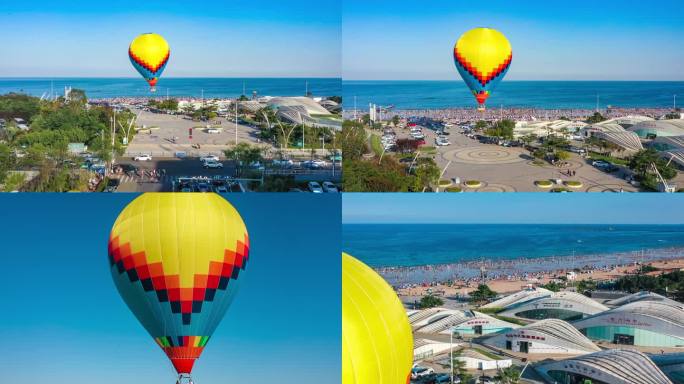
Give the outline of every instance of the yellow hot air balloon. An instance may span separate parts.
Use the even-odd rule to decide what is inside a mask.
[[[506,37],[499,31],[489,28],[475,28],[464,33],[458,40],[453,49],[454,63],[459,73],[477,100],[480,109],[484,109],[485,102],[493,90],[506,74],[512,62],[512,48]]]
[[[170,49],[168,44],[162,36],[154,33],[146,33],[136,37],[130,45],[129,50],[129,57],[133,66],[151,86],[151,91],[154,92],[158,80],[165,68],[170,58]]]
[[[342,260],[342,384],[405,384],[409,382],[413,359],[413,338],[411,328],[404,308],[393,289],[387,284],[383,278],[362,262],[349,255],[342,253]]]
[[[190,193],[164,193],[144,193],[128,204],[118,217],[110,233],[108,252],[112,277],[120,294],[133,313],[166,354],[179,374],[179,382],[189,382],[192,369],[235,296],[249,259],[249,238],[244,222],[236,209],[218,194]]]

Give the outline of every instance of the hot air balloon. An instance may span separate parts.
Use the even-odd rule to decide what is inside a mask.
[[[169,45],[163,37],[157,34],[151,33],[145,33],[135,38],[130,45],[129,50],[129,57],[132,64],[135,68],[149,84],[152,92],[156,92],[156,85],[159,78],[162,74],[168,62],[170,55]]]
[[[512,51],[510,43],[502,33],[496,30],[488,28],[475,28],[464,33],[455,44],[453,52],[456,68],[478,102],[479,110],[484,110],[486,100],[496,86],[503,78],[511,65],[512,57]]]
[[[191,381],[190,375],[195,361],[200,355],[235,296],[249,257],[249,237],[241,217],[234,207],[217,194],[187,193],[144,193],[126,206],[115,221],[109,237],[108,252],[112,277],[121,297],[142,325],[166,354],[178,374],[178,383]]]
[[[413,359],[413,341],[412,332],[405,310],[393,289],[375,272],[365,264],[351,256],[343,253],[342,260],[342,384],[400,384],[409,383]]]

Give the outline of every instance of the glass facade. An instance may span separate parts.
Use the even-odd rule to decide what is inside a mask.
[[[575,373],[560,371],[554,370],[556,371],[549,371],[548,373],[553,379],[557,381],[557,384],[607,384],[607,383]]]
[[[684,339],[679,338],[659,333],[628,326],[598,326],[596,327],[590,327],[580,330],[584,334],[589,338],[593,340],[603,340],[611,343],[652,347],[675,347],[684,346]]]
[[[578,320],[583,318],[584,314],[580,312],[565,309],[550,308],[546,309],[537,309],[518,312],[515,315],[518,317],[537,320],[541,320],[551,318],[559,319],[563,320],[568,321]]]

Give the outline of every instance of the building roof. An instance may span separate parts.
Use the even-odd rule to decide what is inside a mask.
[[[423,326],[415,329],[415,332],[426,333],[439,333],[454,327],[454,326],[474,317],[471,311],[458,311],[451,314],[441,319]]]
[[[653,292],[647,291],[640,291],[620,298],[606,301],[605,304],[612,307],[618,307],[629,303],[641,301],[656,301],[668,303],[674,305],[680,304],[675,301]]]
[[[526,289],[504,297],[484,305],[480,308],[506,308],[510,306],[525,302],[541,297],[545,297],[549,296],[553,293],[547,289],[541,288],[534,288],[530,289]]]
[[[638,351],[614,349],[615,350],[606,350],[562,360],[542,363],[534,369],[550,382],[555,380],[549,376],[549,371],[562,371],[576,373],[606,383],[653,384],[673,384],[648,356]]]
[[[684,119],[671,119],[669,120],[663,120],[647,121],[636,124],[627,130],[637,133],[640,137],[644,137],[650,134],[654,134],[657,136],[684,136]]]
[[[680,305],[675,305],[662,301],[655,301],[643,300],[629,303],[613,309],[573,322],[573,325],[579,329],[590,327],[604,326],[614,326],[614,325],[644,329],[657,333],[661,333],[684,339],[684,308]]]
[[[554,338],[563,342],[564,344],[577,350],[583,350],[589,352],[597,351],[601,349],[570,324],[562,320],[556,319],[545,319],[520,328],[513,332],[528,334],[534,333]]]
[[[553,292],[548,296],[543,296],[527,301],[508,306],[505,311],[500,314],[504,316],[515,316],[515,314],[524,311],[538,309],[566,309],[590,315],[602,312],[608,310],[608,307],[590,298],[575,292],[569,291],[561,291],[559,292]]]
[[[323,115],[328,115],[331,113],[314,100],[308,97],[273,97],[268,100],[268,104],[277,108],[288,107],[302,107],[307,115],[312,115],[316,114]]]

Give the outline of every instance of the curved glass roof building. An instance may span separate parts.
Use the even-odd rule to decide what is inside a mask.
[[[574,322],[573,325],[589,338],[593,340],[600,340],[615,344],[631,345],[647,347],[684,347],[684,310],[682,306],[660,301],[636,301],[590,317]]]
[[[539,320],[553,318],[569,321],[576,320],[608,310],[607,307],[586,296],[573,292],[565,291],[552,293],[551,295],[538,297],[532,300],[512,304],[503,311],[498,314],[502,316],[513,317],[534,320]]]
[[[548,383],[577,384],[591,383],[596,384],[673,384],[670,380],[656,365],[649,357],[639,351],[614,349],[602,351],[562,360],[543,363],[534,368]]]

